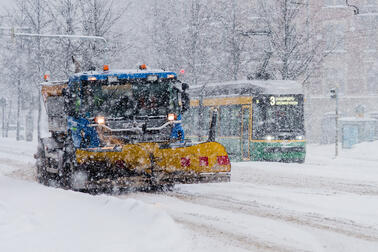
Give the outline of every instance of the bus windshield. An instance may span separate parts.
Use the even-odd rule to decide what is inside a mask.
[[[283,135],[304,135],[304,124],[303,101],[303,95],[292,95],[290,96],[279,96],[281,97],[271,96],[261,97],[254,99],[253,108],[253,134],[255,138],[262,139],[268,135],[272,136]]]
[[[168,113],[179,113],[179,92],[174,86],[171,80],[151,82],[143,81],[138,80],[134,82],[126,81],[120,82],[115,85],[110,85],[104,81],[82,81],[80,86],[76,92],[80,98],[80,115],[88,117],[92,117],[100,115],[117,118],[122,117],[127,118],[132,117],[155,116],[167,116]]]

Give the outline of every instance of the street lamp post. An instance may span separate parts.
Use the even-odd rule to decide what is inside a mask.
[[[95,40],[102,41],[105,45],[104,64],[109,64],[107,52],[109,48],[108,46],[108,42],[104,37],[96,36],[76,35],[69,35],[49,34],[42,34],[24,33],[12,33],[11,36],[16,37],[29,37],[40,38],[59,39],[65,38],[68,39],[89,40]]]
[[[20,121],[21,103],[21,84],[20,80],[18,80],[17,85],[17,90],[18,94],[17,99],[17,114],[16,131],[16,140],[19,141],[20,141]]]
[[[330,97],[333,99],[335,99],[335,157],[339,156],[338,155],[338,154],[339,130],[338,122],[339,116],[339,93],[338,86],[337,86],[334,88],[330,89]]]

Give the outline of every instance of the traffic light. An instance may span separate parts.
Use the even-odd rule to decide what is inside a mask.
[[[330,97],[334,99],[335,98],[337,97],[337,93],[335,88],[331,88],[333,89],[330,89]]]
[[[5,98],[1,98],[0,101],[0,107],[5,107],[6,105],[6,99]]]

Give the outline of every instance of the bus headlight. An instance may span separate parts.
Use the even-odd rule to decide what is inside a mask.
[[[268,135],[264,138],[266,139],[264,140],[271,141],[275,139],[274,136]]]
[[[100,125],[104,125],[105,123],[105,117],[101,116],[99,116],[95,118],[95,122]]]
[[[304,140],[304,136],[296,136],[296,140]]]

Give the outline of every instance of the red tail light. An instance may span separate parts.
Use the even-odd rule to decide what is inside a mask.
[[[181,160],[181,166],[184,167],[189,167],[191,163],[190,158],[188,158],[182,157]]]
[[[217,163],[220,165],[230,165],[230,161],[228,156],[217,156]]]
[[[115,164],[117,168],[123,169],[126,168],[126,165],[124,161],[122,160],[117,160]]]
[[[200,157],[199,162],[200,162],[200,166],[209,166],[209,164],[208,157]]]

